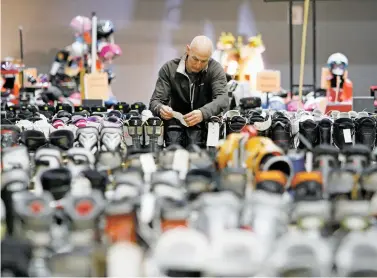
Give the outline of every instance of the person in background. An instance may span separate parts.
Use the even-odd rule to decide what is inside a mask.
[[[213,45],[212,41],[206,36],[197,36],[192,40],[191,44],[186,46],[186,52],[182,57],[171,60],[165,63],[159,71],[158,77],[154,91],[150,101],[149,108],[155,115],[160,117],[164,120],[165,128],[165,141],[166,145],[175,144],[179,144],[185,147],[190,144],[194,143],[204,147],[205,143],[206,133],[204,122],[214,116],[219,115],[228,108],[229,102],[226,89],[227,81],[226,75],[220,63],[212,59]],[[181,113],[186,124],[181,124],[177,119],[173,118],[173,111]]]

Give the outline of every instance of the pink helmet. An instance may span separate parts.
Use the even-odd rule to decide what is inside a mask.
[[[72,19],[70,25],[76,33],[82,34],[82,33],[90,31],[92,23],[91,24],[91,19],[88,18],[83,16],[76,16],[76,17]]]
[[[99,57],[103,60],[110,60],[121,55],[122,53],[122,51],[118,44],[105,44],[100,50]]]

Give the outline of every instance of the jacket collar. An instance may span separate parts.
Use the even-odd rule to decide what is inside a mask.
[[[187,75],[185,69],[185,65],[187,57],[187,56],[186,52],[181,58],[179,63],[178,65],[177,72],[184,75]],[[208,63],[206,67],[203,71],[206,72],[208,71]]]

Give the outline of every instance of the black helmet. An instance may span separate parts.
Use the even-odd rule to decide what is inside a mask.
[[[98,39],[107,38],[112,34],[114,33],[114,24],[109,20],[99,20],[97,24],[97,37]]]

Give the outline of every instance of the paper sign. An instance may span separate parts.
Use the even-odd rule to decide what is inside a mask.
[[[108,99],[109,95],[108,74],[106,73],[92,73],[90,74],[86,74],[84,78],[85,90],[85,99]]]
[[[24,69],[23,73],[24,79],[24,86],[25,88],[34,86],[29,82],[28,81],[28,76],[31,76],[35,78],[36,80],[38,76],[37,69],[35,68],[26,68],[28,69]]]
[[[187,124],[183,117],[183,115],[179,112],[173,111],[173,117],[177,119],[181,122],[181,124],[187,127],[189,126]]]
[[[257,89],[258,91],[267,92],[277,92],[281,90],[281,75],[280,71],[263,71],[258,73],[257,74]]]
[[[295,25],[302,25],[304,20],[304,12],[303,5],[293,5],[292,8],[292,24]]]

